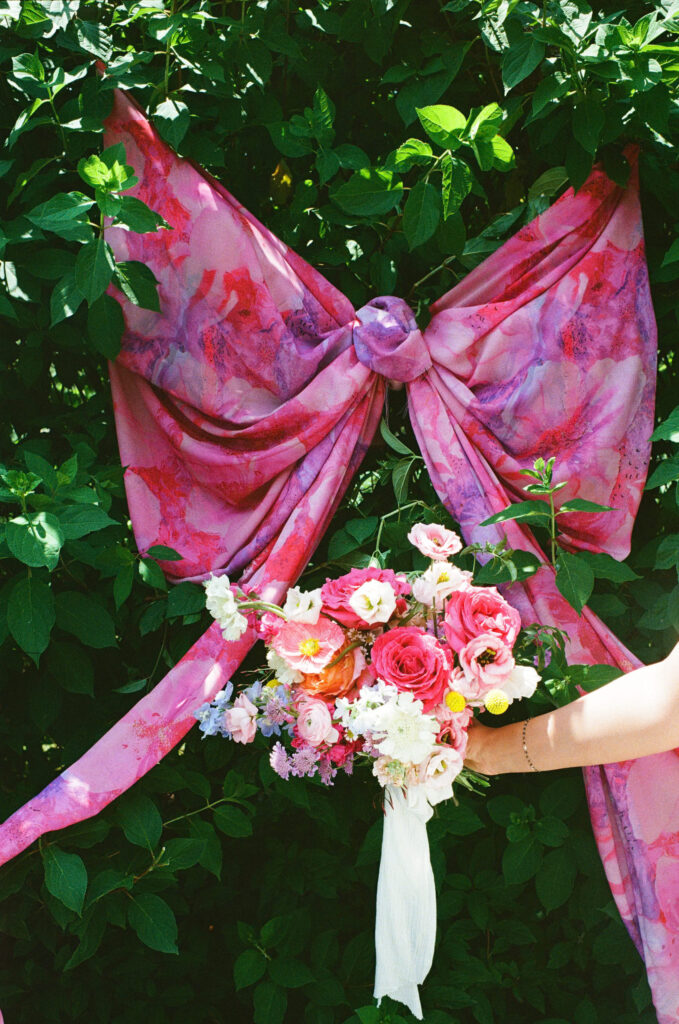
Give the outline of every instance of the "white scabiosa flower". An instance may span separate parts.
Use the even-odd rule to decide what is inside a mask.
[[[375,579],[369,579],[359,586],[349,599],[349,605],[359,618],[371,625],[387,622],[394,612],[396,607],[396,595],[392,587],[388,582]]]
[[[283,611],[288,620],[311,624],[316,624],[320,614],[322,605],[321,592],[320,588],[306,593],[298,588],[294,587],[288,590]]]
[[[407,764],[418,765],[428,757],[436,746],[436,739],[439,729],[438,721],[432,716],[423,714],[421,701],[415,700],[411,693],[399,693],[397,697],[387,702],[373,713],[374,725],[372,732],[374,745],[378,748],[381,754]]]

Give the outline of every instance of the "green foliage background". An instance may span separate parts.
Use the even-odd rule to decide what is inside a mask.
[[[127,174],[120,152],[96,160],[112,84],[131,89],[169,143],[210,170],[253,212],[360,305],[377,293],[407,297],[424,324],[427,305],[571,184],[582,184],[596,156],[615,180],[625,181],[624,144],[641,144],[641,188],[653,293],[660,331],[659,420],[653,472],[638,520],[629,571],[597,579],[591,604],[634,651],[649,662],[669,650],[679,625],[678,415],[673,367],[679,303],[677,127],[678,4],[603,4],[460,0],[273,0],[233,2],[6,2],[0,2],[0,115],[7,140],[0,154],[0,418],[2,467],[0,565],[0,816],[4,818],[72,762],[170,668],[208,624],[200,588],[187,584],[168,590],[152,553],[141,558],[130,535],[104,361],[117,352],[120,324],[114,300],[103,293],[111,280],[140,304],[153,306],[156,291],[142,267],[115,267],[101,232],[105,213],[140,231],[157,230],[156,217],[126,200]],[[8,1024],[136,1022],[363,1024],[405,1020],[395,1005],[377,1011],[371,1004],[373,904],[381,826],[378,791],[370,778],[339,779],[330,793],[309,782],[275,780],[262,747],[244,749],[191,734],[178,750],[96,819],[46,837],[0,872],[0,1003]],[[436,961],[423,993],[427,1023],[652,1024],[654,1016],[641,964],[617,916],[592,839],[579,772],[497,780],[488,799],[463,793],[460,806],[444,805],[429,828],[441,913]],[[309,571],[309,582],[372,553],[378,529],[387,562],[404,567],[409,522],[440,511],[419,459],[378,439]],[[401,394],[391,393],[387,417],[398,442],[416,452]],[[95,60],[107,63],[108,78],[97,78]]]

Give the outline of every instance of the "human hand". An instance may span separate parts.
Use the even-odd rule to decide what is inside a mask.
[[[492,728],[482,725],[475,717],[470,724],[468,730],[468,739],[464,763],[467,768],[485,775],[495,775],[504,773],[505,769],[502,764],[501,751],[503,744],[502,729]]]

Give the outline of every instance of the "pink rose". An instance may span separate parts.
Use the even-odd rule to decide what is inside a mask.
[[[462,542],[456,533],[438,524],[431,524],[417,523],[408,534],[408,540],[424,555],[434,560],[444,560],[457,553],[462,549]]]
[[[456,680],[456,687],[467,697],[473,700],[478,700],[488,691],[495,688],[502,688],[502,684],[508,679],[515,667],[515,662],[510,648],[496,635],[489,633],[474,637],[459,653],[459,659],[465,678],[464,685],[461,680]]]
[[[435,638],[418,627],[397,627],[384,633],[375,640],[371,654],[371,666],[374,674],[388,683],[395,685],[399,691],[412,693],[414,698],[422,701],[424,712],[428,711],[440,703],[447,688],[450,672],[450,665],[445,651]]]
[[[284,659],[289,666],[302,672],[317,673],[323,670],[333,659],[345,642],[345,634],[341,627],[324,616],[319,616],[318,621],[313,624],[291,621],[284,622],[271,639],[271,646],[276,653]]]
[[[492,634],[499,638],[508,647],[513,647],[521,627],[520,613],[506,601],[494,587],[463,586],[451,593],[446,606],[445,619],[445,632],[450,647],[458,653],[471,640],[481,635]]]
[[[304,697],[297,704],[298,717],[295,729],[297,737],[312,746],[317,747],[324,743],[335,744],[339,738],[339,731],[333,727],[330,711],[326,703],[318,699]]]
[[[224,723],[226,728],[231,734],[233,741],[245,744],[252,742],[256,734],[256,719],[258,711],[245,694],[240,694],[236,699],[232,708],[227,710],[224,715]]]
[[[334,580],[328,579],[321,589],[321,596],[323,603],[323,613],[330,616],[350,628],[370,628],[370,624],[358,616],[349,603],[352,596],[360,586],[369,580],[376,580],[390,584],[397,597],[409,594],[411,588],[405,577],[395,574],[392,570],[371,567],[362,569],[353,569],[348,573]],[[403,604],[397,600],[397,611],[402,614]]]

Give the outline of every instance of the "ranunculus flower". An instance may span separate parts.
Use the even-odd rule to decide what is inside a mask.
[[[405,577],[396,574],[391,570],[374,567],[359,569],[351,569],[350,572],[334,580],[328,579],[321,589],[321,595],[323,602],[323,612],[350,628],[369,628],[370,623],[359,616],[349,603],[351,597],[362,584],[369,580],[378,580],[389,584],[397,596],[409,594],[411,588]]]
[[[465,677],[465,682],[456,679],[456,688],[466,696],[473,700],[482,699],[484,694],[489,690],[497,688],[504,689],[515,667],[515,662],[511,650],[497,635],[489,633],[474,637],[459,653],[459,661]]]
[[[446,561],[436,561],[419,577],[412,583],[412,592],[415,599],[430,608],[435,603],[440,610],[443,606],[444,600],[455,590],[461,587],[468,586],[474,575],[469,571],[462,570],[451,563]]]
[[[304,696],[297,704],[298,719],[295,728],[296,735],[306,743],[314,747],[318,747],[324,743],[335,744],[339,738],[339,732],[333,725],[329,708],[324,701]]]
[[[236,699],[232,708],[227,710],[224,714],[224,722],[225,726],[231,734],[233,741],[245,744],[252,742],[256,734],[256,719],[258,712],[256,707],[242,692]]]
[[[299,687],[311,696],[327,699],[346,696],[352,689],[356,681],[366,667],[366,661],[360,648],[354,648],[341,657],[342,648],[333,660],[340,659],[334,664],[327,667],[318,673],[309,673],[302,676]],[[349,647],[348,640],[343,647]]]
[[[434,637],[417,627],[397,627],[378,636],[372,647],[371,658],[372,669],[376,676],[397,687],[398,691],[412,693],[413,697],[422,701],[425,713],[440,702],[446,690],[450,674],[450,665],[444,649]]]
[[[499,638],[507,647],[513,647],[520,631],[521,621],[519,612],[506,601],[494,587],[482,587],[468,586],[459,588],[451,593],[446,606],[445,619],[445,632],[450,647],[458,653],[473,639],[483,634],[492,634]]]
[[[396,595],[392,587],[388,582],[373,579],[365,581],[349,598],[349,604],[351,608],[359,618],[371,625],[386,623],[394,612],[396,608]]]
[[[419,523],[414,525],[408,534],[408,540],[424,555],[434,560],[444,560],[457,553],[462,549],[462,543],[460,537],[453,531],[449,530],[438,524],[429,524]]]
[[[322,604],[320,588],[312,591],[305,592],[293,586],[288,590],[283,610],[288,620],[315,624],[320,614]]]
[[[345,641],[345,635],[341,627],[324,616],[320,616],[315,624],[296,622],[284,622],[272,640],[272,647],[292,668],[304,672],[316,673],[325,668],[334,657]]]

